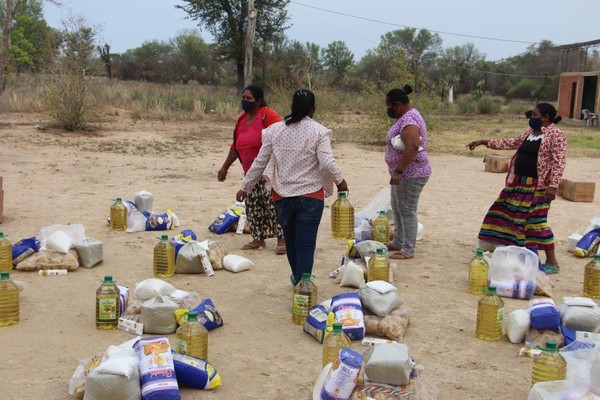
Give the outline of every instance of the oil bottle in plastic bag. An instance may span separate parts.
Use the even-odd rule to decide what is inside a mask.
[[[115,231],[125,231],[127,228],[127,210],[125,206],[122,202],[121,198],[116,198],[114,202],[110,208],[110,222],[109,226],[110,230]]]
[[[468,290],[470,294],[480,295],[482,294],[482,290],[488,287],[488,278],[489,266],[488,262],[484,258],[484,254],[482,250],[478,249],[475,256],[471,261],[469,265]]]
[[[176,334],[177,342],[174,350],[178,353],[200,358],[207,360],[208,352],[208,332],[207,330],[198,319],[198,312],[194,311],[189,311],[187,315],[187,320],[177,329]]]
[[[8,272],[11,273],[13,268],[12,251],[12,243],[8,240],[6,235],[2,232],[0,232],[0,271]]]
[[[567,362],[557,350],[557,344],[553,341],[547,341],[545,348],[540,348],[542,352],[533,362],[531,386],[539,382],[562,380],[566,380],[566,374]]]
[[[503,308],[504,304],[502,299],[496,294],[496,288],[490,286],[487,291],[478,303],[477,316],[476,337],[483,340],[490,341],[496,341],[500,340],[502,336],[503,318]]]
[[[19,322],[19,288],[10,277],[10,273],[3,270],[0,274],[0,327],[6,326],[15,325]]]
[[[351,342],[347,335],[343,331],[343,325],[337,322],[333,324],[333,329],[325,338],[323,343],[322,356],[322,363],[323,367],[337,359],[339,352],[342,348],[351,346]]]
[[[295,286],[293,291],[292,314],[292,320],[294,324],[300,325],[304,324],[310,310],[317,302],[318,288],[312,281],[313,277],[310,273],[303,273],[300,281]]]
[[[589,298],[596,299],[600,299],[600,254],[596,254],[590,262],[586,264],[584,272],[583,293],[584,296]]]
[[[102,283],[96,292],[96,328],[102,330],[112,330],[117,329],[119,316],[120,316],[120,290],[114,281],[112,275],[105,275]]]
[[[331,226],[333,238],[337,240],[349,240],[354,239],[354,209],[347,198],[348,192],[338,192],[338,197],[331,207]]]
[[[171,278],[175,273],[175,252],[173,246],[169,241],[168,235],[162,235],[159,242],[154,246],[153,265],[153,272],[155,277],[160,278]]]

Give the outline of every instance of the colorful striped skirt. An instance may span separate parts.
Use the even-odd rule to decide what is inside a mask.
[[[539,250],[554,250],[554,235],[547,221],[548,212],[550,207],[550,202],[546,198],[546,189],[536,190],[537,178],[514,176],[513,180],[502,190],[498,198],[490,208],[483,221],[478,238],[482,241],[498,245],[512,245],[530,248],[537,246]]]

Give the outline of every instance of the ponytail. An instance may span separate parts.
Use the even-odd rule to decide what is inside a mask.
[[[285,124],[288,125],[299,122],[310,114],[314,110],[315,106],[315,97],[312,91],[305,89],[301,89],[296,91],[293,95],[291,109],[291,113],[285,117]]]
[[[548,116],[552,123],[557,124],[562,120],[561,116],[557,115],[557,111],[554,106],[548,103],[541,103],[536,106],[540,112],[541,116]]]

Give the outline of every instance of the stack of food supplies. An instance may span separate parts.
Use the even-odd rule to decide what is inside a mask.
[[[184,386],[200,389],[214,389],[221,385],[221,379],[215,368],[205,360],[177,353],[172,348],[167,337],[154,337],[150,338],[136,338],[117,346],[111,346],[106,350],[80,361],[69,383],[69,394],[87,400],[121,399],[126,400],[156,400],[160,399],[177,400],[181,399],[179,387]]]
[[[237,234],[249,233],[249,228],[246,223],[246,210],[244,202],[236,202],[227,208],[209,225],[208,230],[217,234],[223,234],[230,231],[236,232]]]
[[[341,287],[351,287],[358,288],[366,282],[368,275],[368,262],[376,253],[378,249],[387,249],[386,245],[374,240],[366,240],[361,242],[349,241],[347,253],[342,257],[340,266],[331,271],[329,276]],[[390,281],[393,282],[393,271],[390,272]]]
[[[578,339],[585,338],[596,338],[600,339],[600,335],[596,333],[600,330],[600,308],[593,299],[578,297],[565,297],[561,306],[557,307],[552,299],[535,299],[530,301],[528,310],[516,310],[510,313],[505,319],[505,330],[510,343],[521,343],[525,342],[525,346],[521,349],[521,355],[525,356],[534,357],[540,353],[536,346],[543,346],[548,341],[555,341],[560,349],[563,345],[568,345]]]
[[[188,311],[197,311],[201,322],[208,331],[223,325],[223,319],[210,298],[205,298],[198,293],[179,290],[164,280],[151,278],[135,284],[135,299],[130,299],[129,304],[123,316],[124,320],[139,322],[144,333],[165,335],[174,333],[180,324],[185,322]]]
[[[407,346],[400,343],[387,343],[371,347],[362,354],[349,348],[342,348],[339,353],[337,359],[324,367],[316,381],[313,391],[313,400],[346,400],[350,399],[363,400],[374,398],[385,400],[411,399],[416,398],[427,400],[436,398],[436,389],[417,376],[417,370],[414,360],[411,356]]]
[[[177,215],[170,209],[164,212],[156,211],[152,211],[153,203],[153,197],[152,193],[145,191],[140,191],[135,194],[135,201],[127,200],[123,201],[123,204],[126,208],[127,227],[126,232],[155,231],[161,231],[175,229],[180,225]],[[110,218],[107,217],[107,222],[110,222]]]
[[[39,232],[37,237],[31,237],[21,240],[12,247],[13,262],[16,269],[23,271],[32,271],[54,269],[62,269],[74,272],[79,266],[86,268],[92,268],[103,260],[103,250],[102,241],[86,236],[84,227],[80,224],[71,224],[69,225],[52,225],[42,228]]]
[[[342,324],[344,333],[352,340],[359,340],[364,338],[365,334],[386,337],[395,341],[402,341],[406,329],[409,324],[411,317],[410,311],[404,304],[395,286],[383,281],[373,281],[364,285],[356,292],[338,294],[329,301],[318,304],[311,309],[304,325],[304,332],[311,335],[321,344],[332,329],[333,323],[338,322]],[[373,341],[365,341],[365,343],[373,343]]]

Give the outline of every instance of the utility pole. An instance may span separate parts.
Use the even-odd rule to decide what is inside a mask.
[[[254,7],[254,0],[248,0],[248,19],[246,35],[245,42],[245,53],[244,76],[244,87],[248,86],[252,82],[253,60],[253,47],[255,34],[257,11]]]

